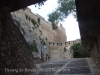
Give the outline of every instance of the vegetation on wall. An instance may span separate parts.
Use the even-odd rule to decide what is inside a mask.
[[[65,48],[67,47],[64,47],[64,51],[65,53],[67,49]]]
[[[34,39],[32,44],[29,44],[30,49],[34,52],[38,52],[37,45]]]
[[[37,20],[40,26],[40,18],[37,19]]]
[[[38,29],[39,27],[39,25],[37,24]]]
[[[72,49],[73,51],[73,56],[74,58],[78,58],[89,57],[89,53],[85,52],[87,51],[83,49],[85,48],[83,48],[81,43],[76,43],[69,48]]]
[[[34,26],[38,24],[37,23],[34,19],[31,19],[31,21]]]
[[[39,29],[39,26],[35,20],[30,18],[30,17],[25,14],[27,20],[31,21],[32,23],[35,27],[36,29],[38,27]],[[38,17],[38,22],[40,25],[40,19]]]
[[[42,36],[42,31],[40,29],[39,31],[41,34]]]
[[[21,25],[19,21],[15,19],[13,19],[15,23],[16,23],[19,28],[21,27]]]
[[[23,28],[21,28],[22,31],[25,36],[25,32]]]
[[[52,23],[52,29],[54,30],[58,28],[55,23]]]
[[[45,46],[46,44],[44,40],[42,40],[42,45]]]
[[[32,19],[30,17],[25,14],[26,18],[26,19],[30,21]]]

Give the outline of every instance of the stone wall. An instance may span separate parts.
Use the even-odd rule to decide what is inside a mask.
[[[6,17],[8,18],[3,19],[5,20],[5,22],[1,21],[3,22],[0,22],[0,25],[2,28],[1,34],[2,32],[1,38],[0,53],[0,74],[3,75],[8,75],[8,74],[12,75],[16,75],[20,74],[25,75],[29,75],[30,72],[23,72],[19,73],[21,72],[16,73],[15,71],[13,72],[7,72],[9,71],[5,69],[19,69],[17,70],[21,69],[30,68],[28,69],[34,68],[34,61],[31,50],[29,48],[26,41],[25,41],[24,37],[20,32],[19,28],[15,25],[10,14]]]
[[[85,39],[82,38],[83,47],[89,52],[91,57],[97,66],[100,67],[100,45],[99,47],[100,43],[99,45],[100,41],[100,36],[93,36],[93,37]]]
[[[67,46],[63,43],[52,43],[54,44],[50,43],[52,44],[48,45],[49,50],[50,54],[50,60],[56,60],[65,59],[69,59],[73,58],[72,52],[65,47]],[[65,50],[63,49],[66,48]]]
[[[15,19],[20,22],[20,28],[19,28],[22,33],[24,36],[27,42],[30,44],[34,41],[32,40],[35,40],[37,44],[38,51],[39,51],[38,53],[34,52],[33,51],[33,56],[34,54],[36,58],[37,57],[41,59],[43,54],[43,58],[45,59],[46,58],[46,54],[50,53],[51,55],[51,58],[56,59],[63,59],[67,58],[66,54],[69,54],[66,52],[65,54],[63,51],[64,47],[63,45],[59,46],[56,46],[56,45],[52,46],[47,43],[51,42],[55,42],[53,43],[57,42],[61,42],[61,43],[66,41],[66,34],[65,30],[61,24],[58,24],[57,26],[58,28],[54,30],[53,31],[51,23],[47,22],[43,17],[37,14],[32,13],[30,9],[28,8],[25,10],[21,9],[15,12],[13,12],[11,13],[13,17],[13,19]],[[26,15],[32,19],[33,19],[37,22],[38,26],[39,27],[35,27],[31,21],[28,20],[30,19],[26,19]],[[46,47],[44,47],[41,43],[41,39],[45,41],[46,45]],[[51,51],[55,50],[53,51],[57,50],[59,51],[58,54],[57,56],[55,53],[52,52],[52,55],[51,52]],[[23,34],[22,30],[21,30],[23,27],[25,34]],[[38,18],[40,18],[40,25],[38,22]],[[56,55],[56,58],[54,58],[55,56]],[[53,48],[55,46],[54,50]],[[64,54],[66,55],[64,56],[63,56]],[[42,54],[41,53],[42,51]],[[37,55],[39,56],[36,56]]]

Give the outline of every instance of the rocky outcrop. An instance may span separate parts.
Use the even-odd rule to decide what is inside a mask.
[[[0,59],[1,57],[0,62],[1,66],[0,64],[0,70],[3,72],[0,72],[1,75],[4,75],[4,73],[6,74],[10,73],[11,75],[16,74],[14,75],[18,74],[14,72],[9,72],[4,69],[10,69],[8,70],[16,68],[17,69],[21,69],[19,68],[23,69],[26,68],[30,68],[30,69],[34,67],[34,65],[33,61],[34,63],[33,59],[34,61],[32,54],[32,52],[30,51],[26,41],[25,40],[23,36],[20,32],[19,28],[15,25],[10,14],[7,16],[7,18],[5,24],[3,24],[2,31],[2,35],[0,49]],[[30,73],[24,73],[27,75]],[[24,74],[22,73],[24,72],[20,73],[20,74]],[[0,24],[1,26],[2,24],[2,23]],[[19,75],[19,72],[18,73]]]

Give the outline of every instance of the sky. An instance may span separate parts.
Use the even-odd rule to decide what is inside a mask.
[[[78,27],[78,23],[74,17],[70,14],[64,21],[65,22],[61,22],[61,23],[66,30],[67,41],[70,41],[75,40],[80,38],[79,28]],[[36,8],[35,5],[33,5],[29,6],[29,7],[33,13],[37,13],[46,19],[45,20],[49,19],[48,18],[48,16],[47,15],[53,11],[53,9],[54,11],[56,7],[57,9],[57,0],[48,0],[44,3],[45,4],[41,6],[39,10],[38,5]]]

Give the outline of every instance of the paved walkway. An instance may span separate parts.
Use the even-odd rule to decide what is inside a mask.
[[[35,72],[30,75],[100,75],[100,71],[98,67],[97,69],[97,67],[90,58],[78,58],[74,59],[65,60],[51,61],[40,64],[37,64],[36,67],[36,72]]]

